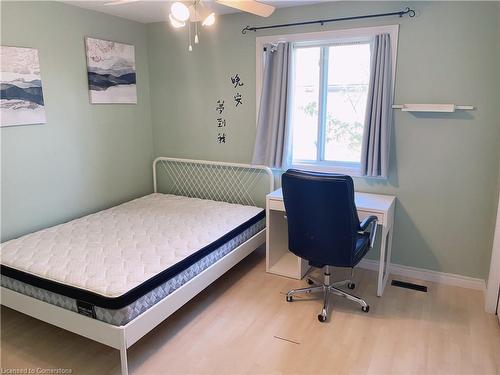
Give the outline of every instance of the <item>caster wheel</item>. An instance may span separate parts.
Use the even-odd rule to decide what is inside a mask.
[[[353,282],[347,284],[348,289],[352,289],[351,290],[355,289],[356,284]]]
[[[363,312],[368,313],[370,309],[370,307],[368,306],[364,307],[363,305],[362,310]]]
[[[317,314],[319,315],[317,316],[319,321],[321,322],[325,322],[327,318],[325,318],[327,317],[321,314]]]
[[[309,285],[313,285],[314,283],[314,281],[310,279],[307,279],[307,284]]]
[[[293,302],[293,297],[291,296],[286,296],[286,301],[289,302]]]

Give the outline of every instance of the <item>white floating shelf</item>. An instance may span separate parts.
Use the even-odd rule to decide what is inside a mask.
[[[400,109],[404,112],[431,112],[452,113],[458,110],[475,110],[474,106],[466,105],[444,104],[403,104],[399,105],[393,105],[392,108],[395,109]]]

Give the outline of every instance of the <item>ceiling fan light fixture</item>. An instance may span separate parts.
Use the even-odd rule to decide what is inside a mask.
[[[181,2],[174,2],[171,7],[171,14],[176,20],[180,22],[184,22],[188,20],[190,16],[190,14],[189,10],[187,6]]]
[[[169,19],[171,23],[171,25],[175,28],[180,28],[185,26],[185,22],[180,21],[175,17],[171,14],[169,14]]]
[[[202,26],[212,26],[215,22],[215,13],[211,12],[204,20],[203,19]]]

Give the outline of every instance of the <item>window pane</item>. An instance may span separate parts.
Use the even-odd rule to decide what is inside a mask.
[[[320,48],[300,48],[295,50],[295,60],[294,93],[292,120],[293,132],[293,160],[316,160],[317,152],[318,107],[319,87],[319,80]]]
[[[356,44],[354,45],[333,46],[329,48],[328,75],[328,84],[325,144],[325,160],[340,162],[352,162],[359,163],[361,158],[361,147],[367,98],[370,69],[370,44]]]

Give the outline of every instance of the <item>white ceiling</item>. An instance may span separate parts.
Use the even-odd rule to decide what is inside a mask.
[[[149,23],[167,21],[169,9],[173,0],[143,0],[135,2],[125,3],[118,5],[103,5],[113,0],[101,1],[96,1],[92,0],[82,1],[67,0],[61,2],[76,6],[97,11],[143,23]],[[272,5],[279,8],[298,6],[323,2],[326,0],[280,0],[276,1],[260,0],[260,2]],[[203,4],[219,15],[233,13],[237,13],[238,10],[218,4],[213,0],[204,0]]]

